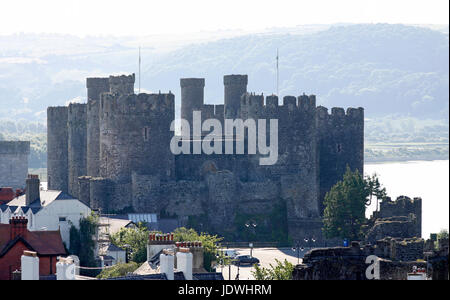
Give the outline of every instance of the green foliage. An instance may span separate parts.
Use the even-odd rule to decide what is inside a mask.
[[[257,265],[254,265],[254,271],[252,271],[252,274],[256,280],[292,280],[292,274],[294,269],[294,265],[286,260],[282,262],[276,259],[275,258],[276,264],[274,267],[271,263],[269,268],[261,267]]]
[[[119,263],[111,267],[102,270],[102,272],[96,277],[101,279],[118,277],[125,276],[129,273],[134,272],[139,266],[139,264],[135,262],[131,262],[127,263]]]
[[[340,237],[338,238],[360,239],[362,234],[361,227],[366,220],[365,215],[366,204],[370,201],[369,196],[375,194],[379,196],[385,195],[385,190],[380,190],[378,181],[375,175],[375,181],[371,178],[365,179],[357,170],[353,173],[348,166],[342,181],[337,182],[326,195],[324,203],[325,207],[324,214],[324,224],[323,231],[327,238]]]
[[[147,228],[144,223],[139,223],[136,228],[121,228],[119,232],[116,233],[111,236],[111,242],[121,248],[126,249],[128,246],[130,253],[130,260],[137,263],[141,263],[147,261],[147,254],[146,256],[148,237],[150,232]]]
[[[98,217],[94,214],[93,214],[84,218],[80,219],[79,230],[72,224],[70,228],[70,244],[69,253],[73,254],[78,256],[80,260],[80,265],[86,267],[93,267],[97,266],[94,254],[95,254],[95,244],[94,237],[96,233],[98,226]],[[92,272],[89,270],[80,270],[85,275],[92,275]]]
[[[178,228],[174,231],[174,240],[178,242],[189,241],[198,241],[202,242],[202,245],[204,249],[204,267],[208,272],[213,271],[212,266],[212,262],[217,260],[216,255],[218,252],[218,244],[224,239],[215,235],[210,235],[206,233],[202,233],[198,234],[193,228],[189,229],[182,227]]]
[[[442,239],[448,239],[449,237],[449,233],[447,229],[441,229],[439,233],[437,233],[437,241],[435,243],[435,248],[439,249],[440,245],[439,244],[439,240]]]

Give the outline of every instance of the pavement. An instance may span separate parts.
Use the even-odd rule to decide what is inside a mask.
[[[271,266],[269,264],[276,265],[276,259],[283,262],[285,259],[289,262],[295,265],[298,263],[302,263],[302,256],[310,249],[305,249],[304,251],[300,251],[299,255],[300,259],[297,258],[297,252],[292,250],[291,248],[254,248],[252,251],[252,255],[260,260],[260,267],[264,267],[267,268]],[[253,280],[254,278],[252,274],[254,270],[254,266],[237,266],[231,265],[231,267],[227,266],[217,268],[216,271],[222,273],[225,280],[229,280],[230,268],[231,270],[231,280],[235,280],[237,275],[239,272],[239,280]],[[250,248],[235,248],[239,253],[239,255],[250,255]]]

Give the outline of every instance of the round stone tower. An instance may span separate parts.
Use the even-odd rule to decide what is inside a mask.
[[[194,110],[201,111],[204,104],[204,94],[205,78],[180,78],[181,92],[181,118],[187,120],[192,125],[192,115]]]
[[[224,78],[224,102],[225,118],[239,118],[239,110],[240,106],[241,96],[247,92],[248,75],[225,75]]]
[[[48,107],[47,112],[47,164],[48,186],[48,190],[60,190],[67,193],[68,191],[68,128],[67,124],[68,120],[68,107]]]
[[[87,101],[87,175],[95,177],[99,176],[99,153],[100,149],[99,130],[99,110],[100,94],[110,91],[109,82],[109,78],[87,78],[86,82],[88,103]]]
[[[131,176],[133,171],[142,174],[159,176],[162,181],[172,179],[174,175],[174,157],[170,149],[170,142],[174,132],[169,130],[174,117],[174,94],[159,94],[119,95],[106,93],[101,95],[100,113],[100,176],[111,179],[116,185],[115,193],[110,204],[115,209],[120,209],[131,205],[131,184],[132,180]]]
[[[75,197],[78,197],[78,177],[83,176],[87,174],[86,167],[87,137],[87,104],[71,103],[68,108],[68,165],[69,173],[68,190],[69,194]]]

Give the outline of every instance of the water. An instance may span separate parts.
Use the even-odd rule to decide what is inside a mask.
[[[424,238],[428,238],[430,233],[435,233],[445,228],[449,229],[449,160],[439,160],[435,161],[418,161],[372,164],[366,164],[364,167],[365,174],[370,175],[375,172],[378,174],[380,181],[387,190],[388,195],[394,200],[397,196],[404,195],[411,198],[418,197],[422,197],[422,234]],[[368,217],[375,208],[375,203],[373,203],[366,213]]]

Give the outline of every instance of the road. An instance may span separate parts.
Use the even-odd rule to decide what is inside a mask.
[[[298,260],[297,257],[297,252],[295,252],[290,248],[254,248],[253,251],[253,256],[259,259],[261,267],[270,267],[270,264],[275,265],[276,263],[275,259],[282,261],[286,260],[296,265]],[[240,266],[239,269],[239,280],[251,280],[255,278],[252,275],[251,271],[255,271],[253,266]],[[229,267],[225,266],[224,268],[217,268],[217,272],[222,272],[225,280],[229,280]],[[250,255],[250,248],[236,248],[240,255]],[[231,267],[231,278],[233,281],[238,273],[238,267],[233,265]],[[300,263],[303,262],[301,258],[305,252],[310,249],[306,249],[300,252]]]

